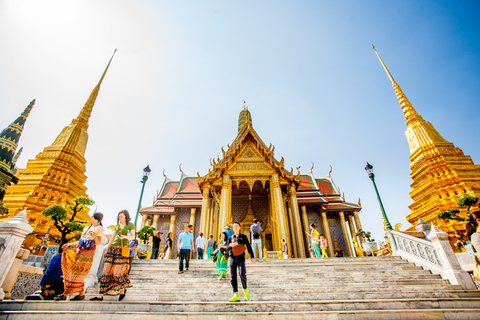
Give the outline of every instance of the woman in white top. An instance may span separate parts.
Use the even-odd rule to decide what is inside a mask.
[[[91,224],[85,227],[82,233],[81,238],[78,242],[64,244],[62,247],[63,249],[61,265],[64,279],[64,293],[57,298],[62,300],[76,293],[79,293],[72,300],[84,300],[84,279],[89,272],[92,265],[96,247],[96,245],[100,243],[104,230],[101,222],[103,218],[103,214],[99,212],[94,212],[91,218]]]

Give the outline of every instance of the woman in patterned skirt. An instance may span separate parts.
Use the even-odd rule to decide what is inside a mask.
[[[219,276],[218,280],[220,281],[224,278],[226,278],[227,271],[228,267],[228,255],[227,251],[226,242],[228,238],[226,232],[222,232],[220,237],[221,237],[216,250],[217,254],[216,267],[218,277]]]
[[[99,212],[95,212],[91,218],[91,224],[84,229],[80,239],[78,242],[64,244],[62,247],[63,250],[61,264],[64,280],[64,290],[63,294],[59,295],[56,300],[63,300],[68,299],[74,294],[78,294],[72,300],[84,300],[84,280],[91,268],[97,244],[100,243],[104,230],[101,222],[103,218],[103,214]]]
[[[320,258],[321,257],[321,253],[319,247],[319,232],[316,230],[315,225],[316,224],[310,224],[311,233],[310,234],[310,239],[312,247],[313,247],[316,258]]]
[[[100,287],[100,296],[97,296],[89,300],[103,300],[103,295],[119,295],[119,302],[124,299],[126,292],[126,288],[132,287],[128,277],[129,269],[129,255],[130,251],[129,246],[129,240],[135,239],[135,227],[133,223],[130,223],[130,216],[127,210],[121,210],[117,217],[117,224],[108,245],[108,249],[104,255],[105,259],[104,267]],[[127,256],[122,256],[122,246],[128,248],[128,252]]]

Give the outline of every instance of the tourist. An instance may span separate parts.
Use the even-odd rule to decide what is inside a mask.
[[[152,254],[150,259],[158,259],[159,252],[161,241],[160,235],[160,231],[155,231],[153,235],[152,242]]]
[[[257,258],[256,253],[256,249],[258,246],[258,250],[259,254],[258,253],[259,262],[263,262],[262,242],[261,233],[263,230],[257,219],[253,219],[254,224],[250,226],[250,232],[252,236],[252,249],[255,255],[254,258]]]
[[[324,238],[323,234],[320,234],[320,241],[319,241],[321,248],[322,256],[320,257],[324,258],[328,258],[328,256],[326,252],[326,249],[328,245],[327,243],[327,239],[325,238]]]
[[[179,274],[184,273],[183,267],[184,269],[183,259],[184,261],[185,258],[186,262],[185,268],[187,272],[189,268],[189,264],[191,248],[194,246],[193,234],[190,231],[193,226],[191,225],[187,225],[189,226],[185,226],[184,232],[179,235],[178,245],[179,251],[179,255],[178,253],[179,259]]]
[[[128,274],[130,274],[131,268],[132,263],[135,257],[136,251],[136,249],[139,243],[138,239],[133,239],[135,240],[130,240],[129,243],[130,252],[129,259],[129,267]]]
[[[227,240],[227,234],[223,231],[220,236],[220,239],[217,248],[214,252],[215,254],[216,252],[216,265],[217,275],[219,276],[218,280],[220,281],[226,277],[228,265],[228,257],[227,244],[226,246]]]
[[[288,259],[288,246],[285,239],[282,239],[281,241],[283,245],[282,247],[282,251],[283,259]],[[252,248],[254,252],[256,251]]]
[[[206,250],[207,259],[213,259],[213,257],[212,255],[215,249],[216,243],[217,242],[213,239],[213,235],[211,235],[210,234],[209,239],[207,242],[207,252]]]
[[[231,226],[230,224],[226,224],[223,231],[226,232],[226,233],[229,239],[233,234],[233,229],[232,231]]]
[[[229,262],[231,278],[231,283],[234,295],[228,302],[239,302],[237,276],[237,267],[239,272],[245,298],[249,301],[250,296],[247,290],[247,283],[245,259],[245,247],[247,250],[251,257],[251,262],[255,263],[254,255],[250,244],[247,236],[240,234],[240,225],[237,221],[233,225],[233,229],[234,233],[227,241],[227,247],[229,255]]]
[[[127,255],[122,255],[122,247],[126,247],[129,249],[129,241],[135,239],[135,225],[129,221],[131,220],[128,210],[121,210],[118,214],[117,219],[117,223],[109,242],[107,245],[107,250],[104,255],[105,260],[100,287],[100,295],[89,300],[103,300],[103,295],[110,295],[114,296],[119,295],[118,301],[122,301],[125,297],[127,288],[131,287],[131,284],[128,275],[130,263],[129,262],[130,250],[127,251]]]
[[[164,251],[164,259],[170,259],[170,252],[172,251],[171,249],[173,244],[173,240],[171,238],[172,236],[172,232],[168,232],[168,233],[165,240]]]
[[[476,211],[471,213],[469,217],[469,221],[466,226],[467,233],[476,252],[480,252],[480,211]]]
[[[56,296],[63,294],[64,289],[63,276],[61,265],[62,253],[59,253],[53,257],[50,262],[42,277],[40,282],[41,292],[39,296],[41,300],[52,300]]]
[[[311,245],[314,251],[316,258],[320,258],[321,256],[321,255],[318,244],[319,242],[319,232],[316,230],[315,225],[313,222],[312,224],[310,224],[311,233],[309,234]]]
[[[90,219],[91,224],[85,227],[78,242],[64,244],[62,247],[63,251],[61,264],[64,280],[64,293],[60,295],[56,298],[62,300],[69,299],[72,294],[77,294],[72,300],[84,300],[84,280],[91,268],[96,249],[96,245],[100,243],[104,230],[101,222],[103,218],[103,214],[99,212],[94,212]]]
[[[204,252],[206,241],[204,237],[203,236],[203,232],[200,232],[199,237],[197,237],[195,245],[196,245],[197,253],[197,259],[203,259]]]

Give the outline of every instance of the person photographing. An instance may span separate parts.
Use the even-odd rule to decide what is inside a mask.
[[[247,290],[247,283],[245,259],[245,250],[247,250],[251,257],[252,264],[255,263],[254,254],[247,236],[240,233],[240,226],[238,222],[233,223],[233,235],[227,239],[227,248],[230,257],[229,262],[231,278],[231,283],[234,295],[228,302],[239,302],[240,298],[238,294],[237,269],[242,283],[243,292],[246,300],[250,300],[250,296]]]

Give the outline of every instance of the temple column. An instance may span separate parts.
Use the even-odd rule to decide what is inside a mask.
[[[353,256],[350,243],[348,234],[346,228],[344,212],[342,211],[340,212],[339,213],[340,221],[346,249],[348,256],[351,257]]]
[[[194,244],[195,242],[195,220],[196,208],[191,208],[190,223],[188,224],[192,225],[192,229],[191,231],[193,236]],[[192,259],[195,255],[194,251],[194,247],[192,247],[191,250],[191,257]]]
[[[177,245],[175,240],[176,226],[176,221],[177,217],[176,214],[172,214],[171,216],[169,230],[172,234],[171,238],[172,240],[172,247],[170,251],[169,258],[170,259],[172,259],[174,256],[174,250],[176,246]]]
[[[358,213],[359,212],[355,211],[353,212],[354,216],[354,220],[357,232],[362,228]],[[359,236],[360,243],[359,241],[360,248],[362,245],[362,244],[365,240],[364,241],[363,237]]]
[[[324,237],[327,238],[327,245],[328,245],[327,249],[329,257],[334,257],[333,246],[333,242],[331,238],[328,221],[327,216],[325,211],[322,211],[321,213],[323,228]]]
[[[292,210],[292,214],[294,229],[295,230],[293,234],[296,240],[296,245],[297,249],[296,258],[305,258],[305,249],[303,241],[303,235],[301,222],[300,215],[298,209],[298,204],[296,194],[296,190],[295,185],[292,184],[290,188],[290,205]]]
[[[206,184],[203,187],[203,195],[202,202],[201,215],[200,220],[201,218],[200,228],[200,232],[203,232],[205,236],[208,221],[209,209],[209,186],[210,185]],[[208,239],[208,235],[206,235],[207,240]]]
[[[351,239],[356,238],[355,236],[356,232],[355,227],[353,221],[353,217],[352,215],[348,215],[347,218],[351,234],[350,240]],[[354,253],[356,257],[356,254],[356,253],[354,248],[352,248],[352,253]],[[353,242],[352,245],[353,247]],[[358,242],[358,239],[357,240]]]
[[[275,174],[271,176],[270,184],[273,195],[273,201],[275,209],[277,213],[278,220],[279,236],[279,241],[277,244],[277,248],[281,247],[281,239],[285,239],[287,243],[288,248],[292,248],[290,238],[287,234],[288,230],[288,222],[283,200],[278,174]]]
[[[309,230],[309,226],[306,207],[305,205],[301,207],[303,222],[303,230],[304,232],[302,234],[304,240],[305,246],[305,248],[309,248],[310,240],[310,238],[304,233],[310,233]],[[307,252],[307,257],[309,254],[311,258],[312,256],[310,251],[303,250],[306,254]]]
[[[158,225],[158,221],[160,216],[157,214],[158,215],[154,215],[153,218],[153,226],[156,232]]]
[[[288,212],[289,232],[290,241],[292,242],[292,248],[288,248],[289,256],[290,257],[298,257],[297,246],[297,244],[294,225],[293,221],[291,204],[289,200],[287,207]]]
[[[224,226],[228,223],[232,223],[231,206],[232,181],[229,175],[224,175],[222,185],[221,197],[220,204],[219,231],[223,229]]]
[[[204,226],[204,236],[207,240],[208,242],[208,238],[211,233],[211,229],[212,219],[211,215],[212,213],[212,200],[210,197],[207,201],[208,211],[207,209],[206,214]],[[204,219],[202,216],[202,220]]]
[[[277,215],[277,213],[273,199],[274,199],[273,193],[273,189],[271,187],[270,189],[270,194],[268,195],[269,199],[270,209],[270,220],[269,222],[271,227],[272,233],[272,251],[278,251],[278,247],[277,245],[280,241],[279,225]],[[262,241],[266,241],[263,235],[262,237]],[[265,229],[266,226],[262,228]],[[266,242],[261,242],[264,243]]]
[[[143,215],[142,218],[141,228],[142,228],[146,225],[147,219],[147,215]]]

